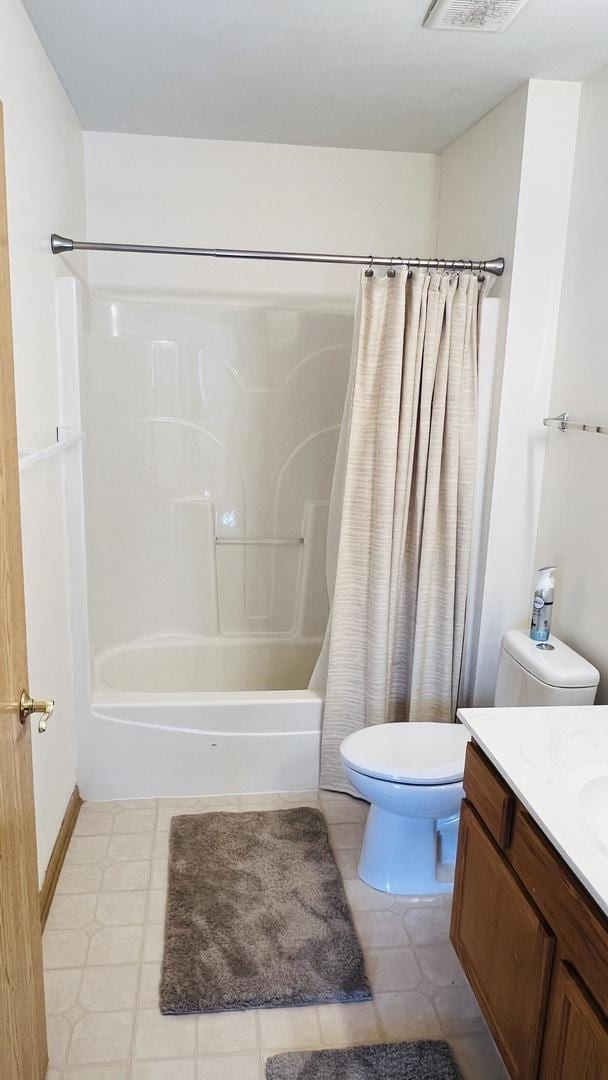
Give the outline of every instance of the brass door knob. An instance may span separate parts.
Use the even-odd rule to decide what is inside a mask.
[[[33,714],[41,714],[38,726],[38,731],[43,734],[47,728],[47,723],[54,710],[55,704],[54,700],[33,700],[28,693],[25,689],[21,695],[19,707],[20,711],[20,721],[24,724],[29,716]]]

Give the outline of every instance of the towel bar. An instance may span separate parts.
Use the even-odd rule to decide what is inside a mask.
[[[272,538],[251,538],[215,536],[215,543],[219,545],[304,545],[304,537]]]
[[[556,417],[543,418],[543,425],[547,427],[555,427],[562,431],[573,430],[583,431],[589,433],[594,433],[608,435],[608,426],[597,425],[571,421],[567,413],[565,412]]]

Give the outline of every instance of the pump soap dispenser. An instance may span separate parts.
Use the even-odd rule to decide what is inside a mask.
[[[549,639],[554,596],[556,566],[548,566],[539,569],[534,596],[531,620],[530,638],[542,644],[548,642]],[[546,645],[543,647],[550,648],[550,646]]]

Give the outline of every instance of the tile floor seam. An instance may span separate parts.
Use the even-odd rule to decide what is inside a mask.
[[[384,1030],[378,1008],[376,1002],[376,996],[372,993],[371,1003],[376,1023],[377,1031],[381,1041],[385,1040],[384,1039]]]
[[[263,1078],[265,1070],[262,1045],[261,1030],[261,1025],[260,1010],[258,1009],[255,1013],[255,1020],[257,1044],[260,1077]]]
[[[64,1064],[62,1067],[62,1072],[69,1065],[72,1042],[76,1025],[74,1023],[70,1023],[70,1032],[66,1047],[65,1060]],[[80,994],[84,980],[85,966],[83,965],[80,970],[80,976],[76,998],[76,1004],[80,1004]]]
[[[179,1062],[194,1060],[198,1057],[228,1057],[234,1054],[236,1051],[230,1051],[215,1053],[211,1055],[202,1055],[187,1053],[182,1053],[178,1051],[172,1051],[170,1057],[138,1057],[134,1059],[131,1065],[131,1071],[137,1065],[153,1063],[156,1064],[174,1060],[181,1061]],[[124,1065],[128,1063],[123,1060],[119,1064]]]
[[[198,1050],[195,1054],[195,1058],[228,1058],[237,1054],[253,1054],[257,1052],[252,1049],[229,1049],[227,1050],[215,1051],[211,1053],[206,1053]],[[173,1058],[180,1060],[190,1060],[193,1055],[187,1055],[173,1054]],[[147,1058],[145,1059],[137,1059],[139,1064],[139,1062],[158,1061],[158,1058]]]
[[[441,1034],[443,1038],[446,1038],[442,1024],[435,1004],[434,995],[431,1000],[431,1004],[434,1016],[437,1024],[438,1025],[438,1029]]]
[[[148,916],[152,879],[152,865],[153,851],[150,860],[150,869],[144,904],[138,976],[135,1000],[134,1014],[129,1057],[129,1078],[133,1074],[135,1066],[135,1051],[139,1008],[143,977],[148,921]],[[160,811],[160,800],[156,800],[154,827],[152,833],[153,837],[156,837]]]

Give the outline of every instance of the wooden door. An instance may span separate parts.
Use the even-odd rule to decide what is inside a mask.
[[[512,1080],[533,1080],[537,1073],[553,954],[553,938],[505,859],[466,800],[462,806],[451,932],[452,941],[493,1034]]]
[[[0,1077],[4,1080],[40,1080],[45,1074],[47,1061],[33,791],[29,721],[20,723],[19,699],[23,690],[28,687],[20,519],[18,461],[15,414],[2,109],[0,104]]]
[[[557,969],[550,996],[549,1016],[542,1056],[541,1077],[546,1080],[608,1080],[608,1022],[570,966],[561,962]]]

